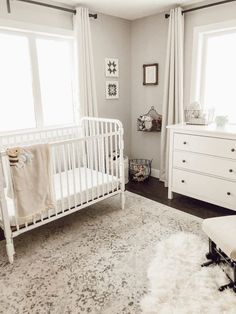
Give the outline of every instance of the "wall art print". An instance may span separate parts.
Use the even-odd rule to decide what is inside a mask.
[[[119,97],[119,82],[117,81],[106,81],[106,99],[118,99]]]
[[[106,77],[119,77],[119,60],[116,58],[105,58],[105,69]]]

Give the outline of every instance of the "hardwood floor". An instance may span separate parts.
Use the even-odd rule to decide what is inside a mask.
[[[185,196],[177,194],[174,194],[173,200],[169,200],[167,196],[169,190],[163,186],[165,185],[157,179],[152,177],[150,177],[148,181],[142,182],[130,182],[126,185],[126,189],[129,191],[140,195],[153,200],[169,206],[182,211],[205,219],[206,218],[229,215],[235,215],[236,211],[234,211],[201,201]]]

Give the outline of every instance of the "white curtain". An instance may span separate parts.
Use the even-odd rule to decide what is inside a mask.
[[[176,8],[171,10],[169,20],[169,25],[167,49],[165,76],[164,88],[163,105],[163,117],[161,139],[161,157],[160,176],[160,180],[165,182],[165,185],[168,186],[168,147],[169,143],[168,134],[166,127],[168,125],[179,123],[183,122],[183,74],[183,53],[184,31],[184,19],[181,8]]]
[[[76,13],[74,17],[74,30],[76,41],[76,60],[77,64],[76,66],[78,70],[77,81],[77,93],[78,97],[77,116],[81,117],[85,116],[96,117],[98,116],[97,105],[96,87],[95,82],[94,66],[92,46],[91,32],[90,23],[89,12],[87,8],[80,7],[76,9]]]

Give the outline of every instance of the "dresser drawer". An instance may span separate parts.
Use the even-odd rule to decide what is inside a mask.
[[[175,192],[187,195],[196,198],[231,208],[236,210],[236,183],[215,178],[176,169],[173,169],[172,186],[172,190]]]
[[[222,139],[218,138],[201,136],[176,133],[174,136],[174,150],[182,150],[191,152],[195,152],[222,157],[236,159],[236,140]]]
[[[189,152],[181,151],[174,151],[173,156],[173,168],[180,168],[192,171],[203,172],[201,173],[218,176],[227,179],[232,180],[236,180],[236,160],[225,159],[212,156],[208,155],[203,155]]]

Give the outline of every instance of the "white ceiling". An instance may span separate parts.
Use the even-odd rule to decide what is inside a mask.
[[[159,12],[163,12],[173,6],[178,5],[188,5],[204,1],[202,0],[55,0],[55,1],[72,6],[81,5],[85,6],[92,10],[106,14],[115,16],[131,20],[147,16],[152,15]]]

